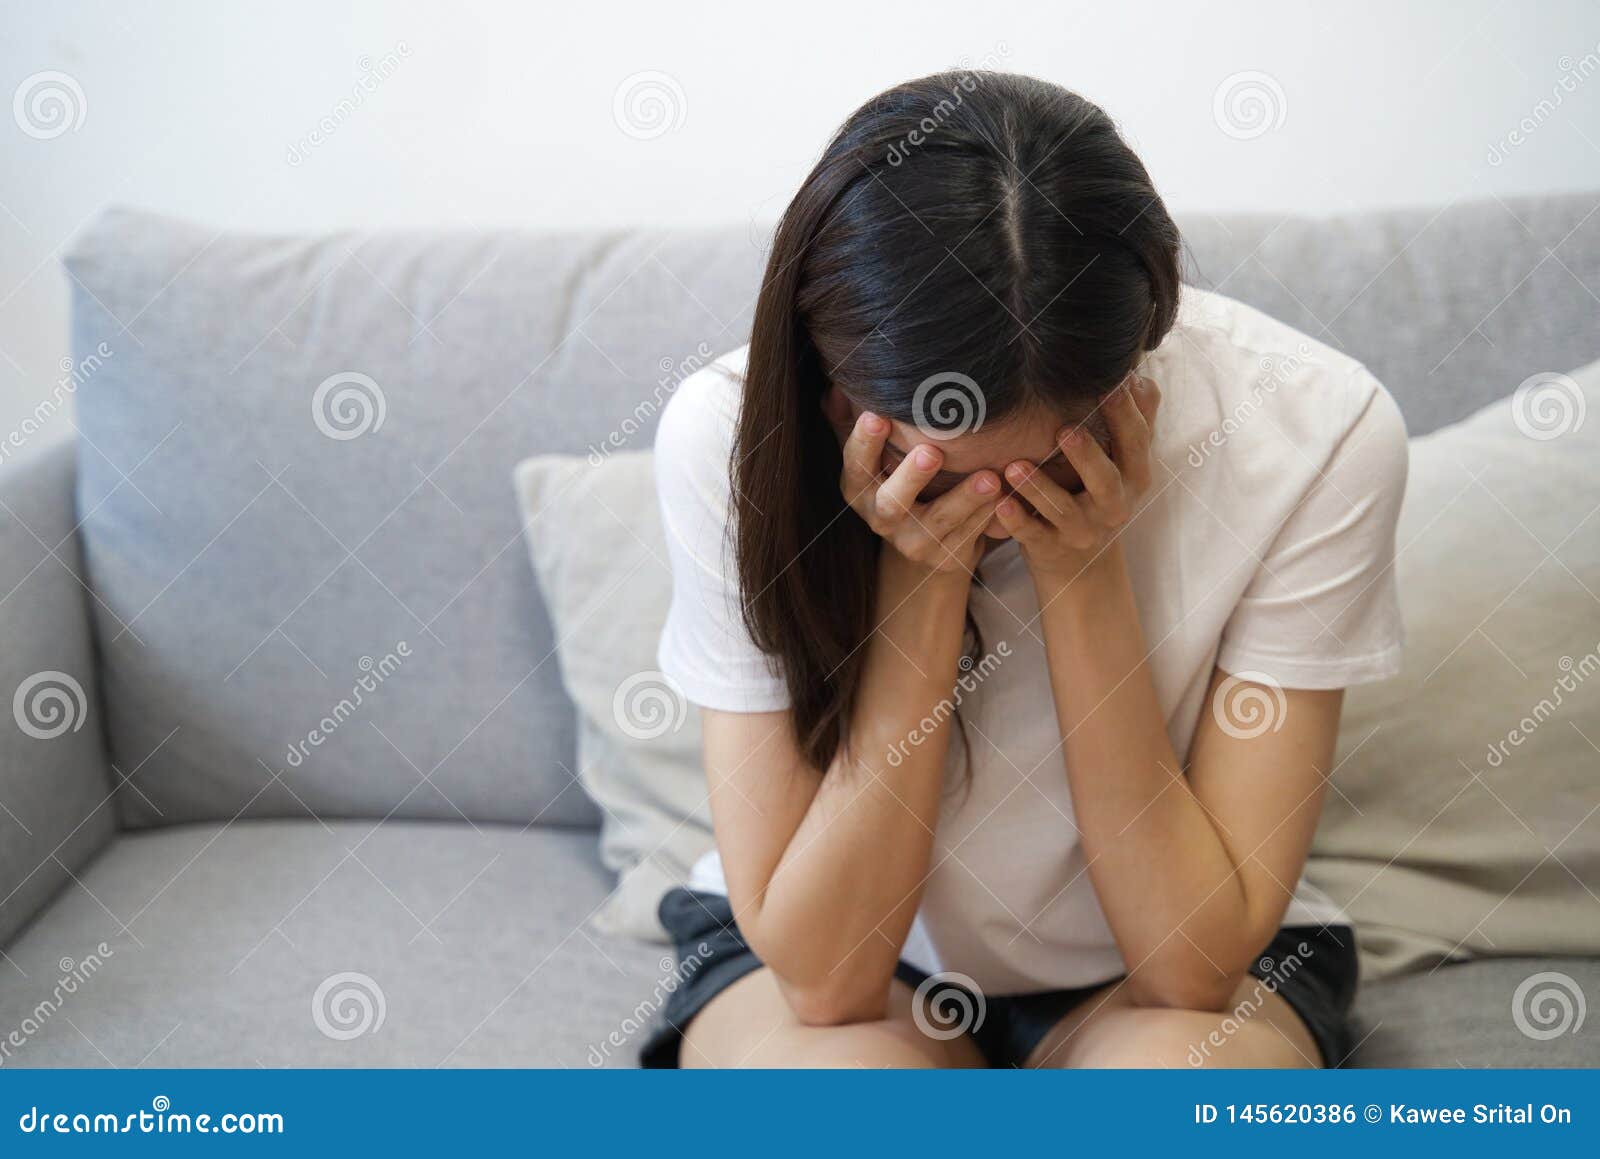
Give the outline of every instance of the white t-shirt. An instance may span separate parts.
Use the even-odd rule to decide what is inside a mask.
[[[1382,679],[1399,670],[1402,630],[1393,575],[1394,531],[1407,471],[1406,431],[1393,399],[1361,364],[1241,303],[1185,287],[1176,328],[1139,369],[1163,390],[1152,449],[1153,483],[1121,537],[1171,745],[1181,757],[1191,745],[1214,667],[1288,688],[1331,689]],[[989,657],[1006,645],[1004,658],[974,670],[959,704],[972,741],[969,771],[952,736],[945,776],[971,782],[945,795],[919,916],[903,956],[924,970],[960,970],[993,995],[1093,985],[1126,972],[1088,873],[1075,824],[1032,581],[1017,546],[1009,541],[983,558],[970,604]],[[659,665],[695,704],[734,713],[787,708],[785,687],[742,625],[728,531],[729,459],[746,351],[740,348],[685,380],[666,409],[656,441],[656,473],[674,576],[673,598],[659,649]],[[1284,924],[1344,921],[1338,907],[1302,880]],[[696,865],[690,886],[725,893],[720,863],[714,851]],[[1242,706],[1234,727],[1262,727]]]

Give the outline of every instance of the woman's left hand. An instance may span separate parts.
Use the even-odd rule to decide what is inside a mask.
[[[1036,583],[1068,584],[1107,555],[1119,528],[1126,523],[1151,481],[1150,443],[1161,392],[1154,381],[1131,374],[1103,400],[1113,444],[1109,455],[1081,425],[1058,432],[1058,445],[1083,482],[1085,490],[1074,495],[1029,462],[1010,463],[1005,474],[1017,494],[1002,501],[995,511],[1001,525],[1019,543]],[[1031,515],[1019,498],[1034,508]]]

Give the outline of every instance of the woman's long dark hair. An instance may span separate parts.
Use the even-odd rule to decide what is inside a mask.
[[[987,421],[1041,404],[1063,416],[1088,410],[1159,344],[1173,324],[1180,292],[1179,235],[1144,167],[1099,106],[1052,83],[1001,72],[950,72],[905,83],[867,102],[839,130],[781,218],[756,307],[733,458],[733,532],[745,621],[755,643],[772,657],[788,688],[799,749],[818,770],[826,770],[844,742],[874,621],[876,565],[882,541],[846,505],[839,487],[842,453],[820,403],[830,383],[863,408],[902,422],[935,422],[917,388],[935,376],[963,375],[978,385]]]

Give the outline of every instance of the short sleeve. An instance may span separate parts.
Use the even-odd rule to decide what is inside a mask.
[[[690,701],[706,708],[734,712],[771,711],[788,707],[787,689],[768,658],[750,638],[743,621],[730,532],[730,461],[739,396],[739,378],[725,358],[695,373],[681,384],[663,412],[655,443],[655,476],[673,583],[671,599],[658,650],[658,665]]]
[[[1327,461],[1270,542],[1258,568],[1224,630],[1216,665],[1231,673],[1262,671],[1286,687],[1329,689],[1386,679],[1400,671],[1403,631],[1394,569],[1396,528],[1407,478],[1408,444],[1403,420],[1392,398],[1365,368],[1357,367],[1348,381],[1351,417]]]

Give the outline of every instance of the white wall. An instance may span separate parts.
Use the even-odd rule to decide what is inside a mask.
[[[127,202],[229,225],[266,228],[398,224],[742,222],[773,219],[832,129],[858,102],[895,81],[959,63],[990,62],[1057,80],[1102,102],[1122,124],[1174,208],[1319,211],[1600,186],[1600,6],[1590,0],[1529,4],[1506,2],[1147,4],[934,0],[895,4],[856,0],[578,3],[537,7],[406,0],[341,7],[311,0],[248,5],[189,0],[137,5],[57,0],[0,8],[0,98],[42,71],[66,73],[81,91],[82,125],[42,141],[56,126],[23,112],[0,122],[0,440],[19,427],[58,376],[66,340],[66,285],[56,255],[101,205]],[[618,126],[613,100],[623,79],[647,70],[669,75],[677,123],[647,140]],[[1257,72],[1280,120],[1250,140],[1226,133],[1213,108],[1220,84],[1240,72]],[[1531,130],[1495,164],[1488,157],[1525,119]],[[320,145],[304,145],[323,117],[335,126]],[[362,60],[386,79],[362,89]]]

